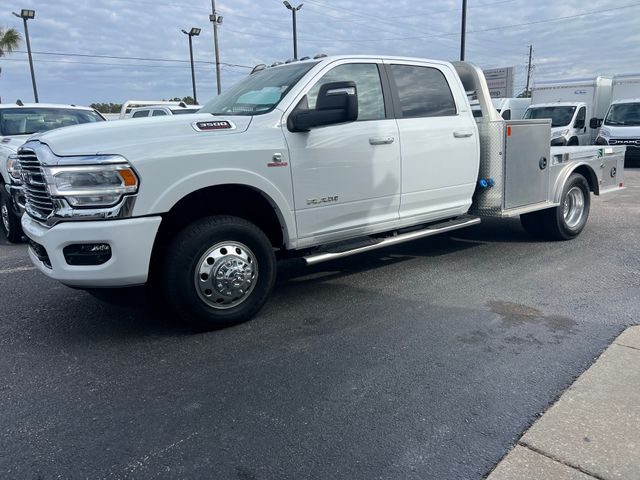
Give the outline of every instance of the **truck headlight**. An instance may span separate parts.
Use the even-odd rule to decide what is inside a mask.
[[[603,138],[607,139],[611,136],[611,132],[609,129],[602,127],[599,132],[599,136],[603,137]]]
[[[9,155],[6,162],[6,168],[9,175],[16,181],[20,181],[21,176],[20,169],[20,165],[18,159],[16,155]]]
[[[551,137],[552,139],[562,137],[568,134],[570,130],[566,129],[565,130],[553,132],[552,133]]]
[[[121,164],[52,167],[43,168],[51,196],[65,198],[72,207],[106,207],[114,205],[119,202],[123,195],[137,193],[139,182],[137,175],[128,163]]]

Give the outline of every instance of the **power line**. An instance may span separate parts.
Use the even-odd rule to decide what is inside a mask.
[[[121,60],[147,61],[160,62],[166,62],[189,63],[189,60],[155,58],[139,57],[121,56],[98,54],[86,54],[63,52],[55,52],[33,51],[32,54],[56,56],[78,57],[91,58],[99,58]],[[230,63],[220,62],[224,65],[232,67],[238,67],[252,69],[252,66]],[[197,63],[209,65],[213,65],[215,62],[198,60],[193,63]],[[14,50],[15,53],[26,53],[26,51],[18,50]]]

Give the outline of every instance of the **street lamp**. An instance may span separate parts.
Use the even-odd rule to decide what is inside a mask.
[[[196,105],[198,104],[197,100],[196,89],[195,73],[194,64],[193,51],[192,38],[195,36],[199,36],[201,32],[201,28],[197,28],[193,27],[188,33],[185,29],[181,32],[188,36],[189,42],[190,60],[191,66],[191,70],[193,93],[193,98]]]
[[[212,6],[212,13],[209,18],[213,25],[214,37],[215,62],[216,66],[216,74],[217,94],[220,95],[221,91],[221,76],[220,59],[218,39],[218,28],[222,25],[223,17],[217,14],[216,9],[215,0],[211,0]]]
[[[287,9],[291,10],[292,14],[293,28],[293,38],[294,56],[295,61],[298,59],[297,42],[297,28],[296,13],[304,6],[301,4],[296,7],[292,6],[289,2],[285,0],[283,3]]]
[[[27,20],[34,19],[35,17],[35,11],[27,9],[22,9],[20,14],[12,12],[14,16],[18,17],[23,19],[29,61],[32,81],[33,88],[35,101],[37,103],[39,102],[36,83],[31,49],[28,29]]]

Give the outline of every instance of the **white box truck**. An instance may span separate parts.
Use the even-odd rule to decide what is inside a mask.
[[[601,125],[600,131],[595,143],[599,145],[622,145],[627,146],[625,161],[626,166],[635,166],[640,164],[640,74],[633,74],[629,75],[618,75],[614,76],[612,99],[611,105],[604,119],[604,123],[600,121],[595,121],[589,126],[596,128]]]
[[[591,194],[600,195],[623,189],[625,147],[550,148],[548,120],[504,120],[496,113],[482,70],[470,63],[380,56],[338,56],[305,60],[258,70],[205,105],[200,113],[111,122],[58,130],[32,138],[17,153],[27,202],[21,225],[29,239],[29,257],[42,273],[65,284],[86,289],[121,287],[146,283],[182,319],[204,328],[215,328],[248,320],[264,305],[274,285],[277,269],[276,259],[296,257],[310,265],[475,225],[484,217],[520,217],[524,228],[535,236],[567,241],[579,235],[588,221]],[[475,120],[466,94],[476,94],[483,115]]]
[[[604,117],[611,101],[613,78],[609,76],[598,76],[594,78],[559,81],[537,82],[532,89],[532,103],[525,115],[524,119],[534,119],[547,118],[552,119],[551,146],[566,146],[589,145],[594,143],[598,132],[597,128],[591,128],[591,119],[597,119],[601,121]]]

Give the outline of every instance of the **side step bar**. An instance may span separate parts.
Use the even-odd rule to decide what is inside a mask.
[[[391,236],[379,239],[376,243],[366,245],[338,252],[326,252],[314,254],[303,257],[307,265],[312,265],[378,249],[414,240],[439,234],[479,224],[482,221],[477,217],[465,216],[465,217],[431,225],[423,229],[419,230]]]

